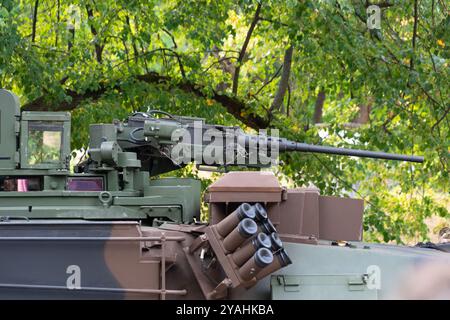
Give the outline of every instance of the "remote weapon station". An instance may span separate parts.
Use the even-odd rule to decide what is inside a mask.
[[[362,243],[363,200],[323,196],[314,188],[287,189],[281,186],[273,174],[257,171],[228,172],[208,187],[203,197],[209,212],[208,223],[200,223],[201,192],[200,181],[189,178],[151,178],[180,168],[193,161],[215,167],[247,166],[260,167],[270,165],[270,160],[279,152],[313,152],[403,161],[422,162],[422,157],[310,145],[274,137],[248,135],[236,128],[205,124],[202,119],[175,116],[159,111],[132,114],[124,121],[115,121],[111,124],[91,124],[88,156],[70,169],[70,112],[21,112],[17,97],[9,91],[0,91],[0,298],[104,298],[183,299],[286,299],[341,298],[374,299],[385,298],[402,269],[420,260],[437,259],[449,262],[449,255],[438,250],[391,246]]]

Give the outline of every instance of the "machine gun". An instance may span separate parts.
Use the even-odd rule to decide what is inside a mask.
[[[154,110],[147,113],[139,112],[130,116],[126,122],[116,121],[112,124],[92,125],[90,129],[90,153],[91,159],[88,163],[81,166],[77,171],[94,170],[103,164],[114,163],[121,151],[134,152],[142,165],[142,169],[148,171],[152,176],[178,169],[193,161],[198,164],[216,167],[242,166],[251,167],[262,167],[272,165],[280,152],[310,152],[403,161],[418,162],[423,162],[423,157],[394,154],[379,152],[314,145],[292,141],[274,136],[245,134],[239,127],[233,127],[205,124],[204,119],[179,116],[175,116],[159,110]],[[164,118],[157,118],[155,114],[164,114]]]
[[[314,152],[417,162],[423,162],[422,157],[311,145],[264,134],[248,135],[239,128],[206,124],[203,119],[170,115],[162,111],[139,112],[131,115],[124,121],[115,120],[112,124],[91,124],[90,129],[90,139],[87,160],[80,161],[71,173],[70,166],[71,149],[70,144],[71,116],[69,112],[21,112],[18,97],[6,90],[0,90],[0,216],[35,218],[132,219],[142,220],[160,218],[176,222],[189,222],[200,215],[200,181],[193,179],[166,178],[148,179],[152,176],[172,171],[194,161],[198,164],[216,167],[228,167],[232,166],[257,167],[270,166],[281,152]]]

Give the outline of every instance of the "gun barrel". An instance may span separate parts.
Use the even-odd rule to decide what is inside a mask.
[[[370,151],[354,149],[341,148],[325,146],[320,146],[294,142],[288,141],[285,147],[285,151],[294,151],[307,152],[318,153],[333,154],[351,156],[392,160],[404,161],[422,163],[425,159],[421,156],[414,156],[395,154],[388,153],[382,152]]]

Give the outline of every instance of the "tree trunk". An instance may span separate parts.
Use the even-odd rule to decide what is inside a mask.
[[[313,118],[314,124],[320,123],[322,122],[323,108],[324,103],[326,95],[323,89],[321,89],[318,94],[316,100],[314,114]]]
[[[283,65],[283,69],[281,77],[275,97],[270,108],[270,110],[280,110],[280,108],[283,102],[285,94],[286,93],[289,82],[290,73],[293,53],[293,48],[291,45],[286,51],[285,53]]]
[[[246,36],[244,43],[239,54],[238,60],[237,60],[235,72],[233,78],[232,91],[233,95],[237,95],[240,68],[246,53],[246,50],[253,32],[259,19],[259,15],[261,10],[262,3],[261,1],[258,5],[254,15],[254,17],[251,24]]]
[[[370,120],[370,118],[371,104],[369,103],[362,105],[359,106],[359,114],[352,122],[352,123],[365,124],[369,122]]]

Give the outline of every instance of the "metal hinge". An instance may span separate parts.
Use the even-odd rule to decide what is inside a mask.
[[[278,283],[281,287],[282,284],[284,287],[284,291],[287,292],[296,292],[300,291],[300,281],[299,279],[295,277],[291,277],[283,275],[278,275],[277,278]]]
[[[367,283],[367,275],[365,274],[361,276],[351,277],[348,281],[348,287],[349,291],[361,291],[365,290],[365,287]]]
[[[14,130],[15,128],[15,133],[18,134],[20,133],[20,121],[15,121]]]

